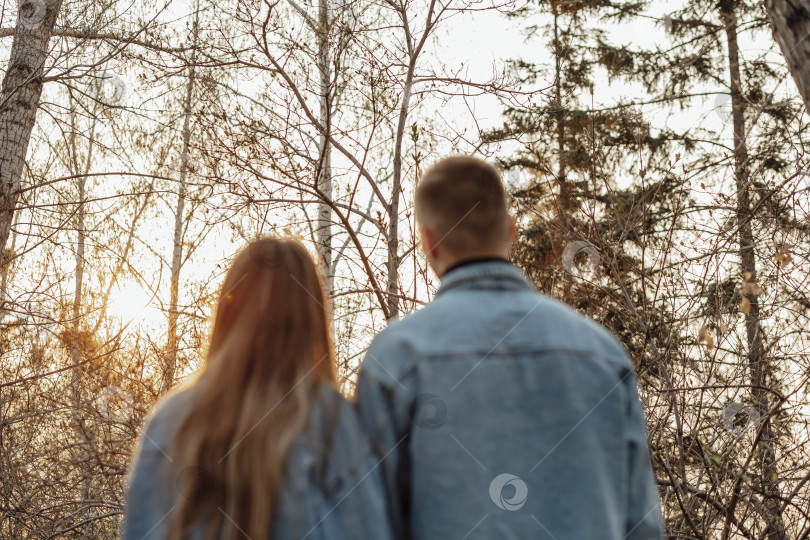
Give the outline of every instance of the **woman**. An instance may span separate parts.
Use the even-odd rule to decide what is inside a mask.
[[[204,369],[190,386],[169,395],[158,404],[147,423],[131,474],[123,537],[127,540],[158,539],[337,539],[371,538],[386,540],[392,537],[385,513],[384,491],[379,470],[351,406],[340,396],[335,387],[335,369],[323,292],[314,262],[303,246],[295,240],[266,238],[251,243],[236,258],[228,272],[219,297]]]

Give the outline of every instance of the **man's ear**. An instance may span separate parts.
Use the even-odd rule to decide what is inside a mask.
[[[429,229],[424,226],[420,224],[419,227],[420,233],[422,240],[422,245],[426,255],[432,258],[435,258],[436,253],[435,253],[438,242],[437,236]]]

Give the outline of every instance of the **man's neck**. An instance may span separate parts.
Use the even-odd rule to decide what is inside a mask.
[[[509,262],[507,258],[501,255],[490,254],[488,255],[479,255],[462,258],[450,264],[441,275],[440,278],[442,278],[452,271],[465,266],[481,263],[498,261],[505,262]]]

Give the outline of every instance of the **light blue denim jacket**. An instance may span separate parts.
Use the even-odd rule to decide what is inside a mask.
[[[313,405],[310,426],[299,438],[288,455],[284,481],[267,538],[278,540],[343,540],[365,538],[389,540],[393,537],[386,513],[382,475],[352,406],[330,386],[323,385]],[[168,395],[157,405],[146,425],[130,475],[123,535],[123,540],[164,539],[180,497],[186,492],[187,476],[194,471],[175,470],[168,455],[168,449],[181,422],[194,401],[194,387]],[[190,536],[195,540],[204,538],[205,522],[200,522]]]
[[[383,461],[394,527],[405,539],[458,539],[643,540],[663,538],[660,508],[633,368],[627,354],[609,332],[567,306],[537,292],[518,269],[507,262],[493,261],[462,266],[446,274],[434,301],[425,308],[389,326],[372,341],[358,377],[357,398],[362,421]]]

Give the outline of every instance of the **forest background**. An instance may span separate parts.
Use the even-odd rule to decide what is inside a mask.
[[[810,5],[806,2],[711,1],[511,0],[289,0],[217,3],[210,0],[4,0],[0,9],[0,52],[5,62],[0,105],[0,532],[2,538],[116,538],[123,511],[126,473],[144,418],[158,398],[200,367],[211,315],[228,261],[245,242],[265,234],[302,237],[321,266],[331,301],[342,389],[349,395],[366,346],[385,323],[428,303],[438,285],[419,249],[411,196],[421,174],[436,158],[453,153],[477,153],[503,169],[519,231],[511,255],[543,292],[570,304],[616,333],[637,368],[666,526],[670,538],[804,539],[810,536],[810,341],[810,167],[807,106],[810,94]]]

